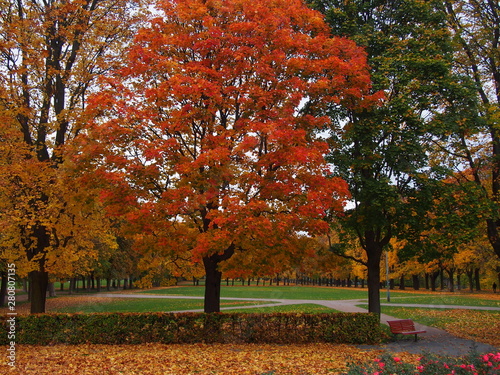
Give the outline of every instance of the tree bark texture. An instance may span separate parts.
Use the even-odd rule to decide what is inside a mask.
[[[31,308],[30,312],[33,314],[40,313],[45,313],[46,295],[48,285],[49,277],[48,272],[39,270],[34,270],[29,273],[30,287],[30,292]]]
[[[218,268],[221,262],[230,258],[234,253],[236,247],[232,244],[221,254],[215,254],[203,257],[203,262],[205,270],[206,276],[204,300],[204,312],[207,313],[220,312],[220,293],[221,289],[222,273]]]

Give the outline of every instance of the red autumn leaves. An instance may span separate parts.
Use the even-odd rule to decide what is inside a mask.
[[[331,106],[361,107],[373,104],[377,98],[367,96],[370,81],[364,53],[350,40],[330,37],[320,14],[310,9],[301,1],[188,1],[161,1],[158,5],[159,17],[150,20],[150,25],[139,31],[125,64],[94,99],[90,107],[96,116],[91,136],[100,140],[99,153],[104,162],[103,172],[111,182],[108,194],[111,201],[127,200],[127,216],[141,226],[141,234],[183,239],[180,248],[196,260],[212,257],[216,265],[236,254],[278,243],[293,248],[298,232],[314,235],[328,230],[323,219],[327,212],[340,211],[348,194],[346,182],[328,176],[329,170],[323,158],[328,149],[327,144],[313,134],[332,125],[324,112]],[[123,192],[123,181],[129,188]]]

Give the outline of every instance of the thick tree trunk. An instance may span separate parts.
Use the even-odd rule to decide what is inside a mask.
[[[218,268],[219,264],[223,261],[229,259],[234,254],[235,250],[234,244],[231,244],[224,252],[223,254],[214,254],[210,256],[202,257],[206,275],[205,289],[204,306],[204,313],[220,312],[220,296],[222,273]]]
[[[449,287],[450,292],[454,292],[455,291],[454,282],[454,271],[456,271],[452,268],[445,271],[448,273]]]
[[[369,312],[376,314],[380,316],[381,312],[380,299],[380,274],[381,268],[380,264],[383,248],[389,243],[391,236],[390,229],[385,236],[382,236],[382,231],[380,230],[373,230],[365,231],[362,239],[364,249],[367,255],[367,264],[368,302]]]
[[[499,265],[496,269],[497,273],[497,276],[499,284],[500,286],[500,267]]]
[[[500,258],[500,236],[498,224],[498,220],[494,219],[490,219],[486,221],[487,223],[488,237],[494,251],[498,258]],[[499,191],[495,196],[500,196],[500,195]]]
[[[412,279],[413,287],[414,290],[419,290],[420,288],[420,280],[419,275],[412,275]]]
[[[431,275],[430,273],[431,290],[433,291],[436,291],[436,284],[437,278],[440,274],[440,273],[439,269],[438,271],[434,271]]]
[[[469,291],[472,292],[473,292],[474,288],[473,271],[472,269],[467,269],[466,272],[467,277],[469,284]]]
[[[51,231],[46,227],[39,223],[30,228],[22,228],[24,232],[21,241],[26,253],[29,262],[33,262],[36,268],[28,274],[29,282],[29,299],[31,303],[31,314],[45,313],[45,302],[47,299],[47,289],[49,282],[49,274],[45,269],[45,259],[47,252],[51,245]],[[48,204],[49,199],[46,195],[42,195],[39,199],[34,199],[29,203],[35,206],[41,203],[44,205]],[[48,159],[44,159],[40,161],[45,161]]]
[[[481,291],[480,280],[480,269],[478,268],[477,267],[474,271],[474,275],[476,287],[476,291]]]
[[[33,314],[38,313],[45,313],[46,293],[47,291],[49,276],[47,271],[34,270],[29,273],[30,289],[30,294],[31,308],[30,312]]]
[[[53,282],[52,282],[48,284],[48,288],[46,289],[48,289],[49,297],[54,297],[58,296],[56,294],[55,286]]]
[[[70,280],[69,289],[69,294],[73,294],[75,291],[75,278],[71,278]]]
[[[380,297],[380,252],[374,252],[374,254],[368,253],[368,260],[367,264],[368,272],[368,300],[369,312],[379,315],[381,314]]]
[[[218,270],[218,262],[215,256],[202,258],[204,264],[206,275],[205,291],[204,302],[204,312],[207,313],[220,312],[220,296],[221,282],[222,272]]]
[[[36,269],[28,273],[29,281],[29,300],[31,304],[30,311],[32,314],[39,313],[45,313],[46,296],[49,280],[49,275],[45,268],[45,258],[47,249],[51,246],[49,230],[44,225],[36,225],[32,230],[30,239],[24,238],[23,241],[23,246],[26,248],[28,261],[36,262]],[[41,200],[45,203],[49,202],[47,197],[42,197]]]

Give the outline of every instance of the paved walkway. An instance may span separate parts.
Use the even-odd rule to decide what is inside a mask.
[[[392,352],[427,353],[431,353],[445,355],[462,356],[467,354],[474,350],[480,353],[498,352],[500,348],[496,348],[490,345],[456,337],[443,330],[432,327],[420,325],[421,324],[415,323],[417,330],[426,330],[425,334],[419,334],[419,340],[414,343],[414,336],[401,338],[396,341],[380,345],[360,345],[359,347],[365,349],[384,349]],[[257,301],[263,304],[234,307],[225,307],[220,310],[225,310],[264,307],[272,307],[285,305],[302,304],[316,304],[324,306],[343,312],[354,312],[367,313],[366,309],[356,306],[358,305],[367,304],[367,300],[308,300],[274,299],[250,298],[229,298],[221,297],[221,300],[248,301]],[[455,309],[470,309],[481,310],[500,311],[500,307],[486,307],[451,305],[428,305],[406,304],[382,303],[382,306]],[[203,297],[175,296],[141,294],[135,293],[131,294],[115,293],[100,293],[99,297],[136,298],[190,299],[203,299]],[[387,321],[397,319],[382,313],[381,318],[381,322],[387,325]],[[199,312],[204,310],[187,310],[178,312]]]

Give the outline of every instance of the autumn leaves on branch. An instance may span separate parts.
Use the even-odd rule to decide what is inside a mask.
[[[313,132],[331,126],[325,112],[329,106],[359,107],[372,105],[381,95],[367,96],[370,80],[364,52],[350,40],[330,37],[320,14],[308,8],[301,1],[249,2],[235,0],[223,2],[211,1],[166,1],[159,4],[160,17],[152,19],[149,27],[140,30],[122,68],[106,81],[102,91],[91,99],[94,120],[88,133],[89,139],[100,139],[98,149],[103,161],[100,173],[114,182],[107,192],[114,202],[134,202],[126,206],[118,204],[119,211],[140,227],[141,236],[157,236],[158,245],[175,238],[178,248],[195,262],[203,262],[207,278],[206,311],[218,311],[218,292],[221,276],[220,263],[233,257],[253,255],[257,264],[275,253],[294,251],[300,232],[311,235],[327,232],[329,226],[323,219],[328,211],[340,212],[349,192],[343,180],[331,177],[323,156],[328,152],[327,144],[315,136]],[[163,251],[150,248],[143,251]]]

